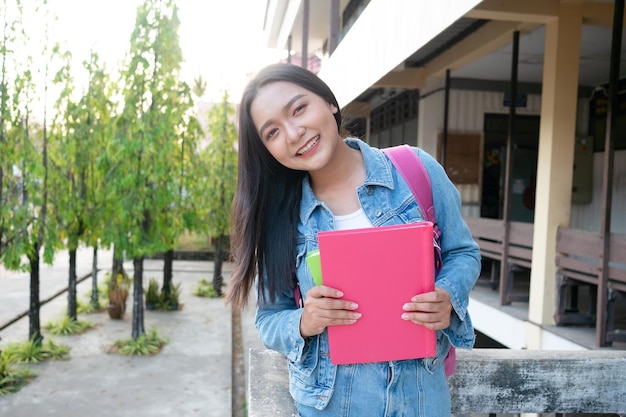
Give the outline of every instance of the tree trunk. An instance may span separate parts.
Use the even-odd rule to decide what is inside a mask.
[[[124,261],[123,257],[123,253],[114,246],[113,256],[113,260],[111,274],[112,282],[115,282],[116,277],[120,274],[126,278],[126,272],[124,271],[123,262]]]
[[[98,261],[98,247],[94,245],[93,249],[92,272],[92,284],[91,301],[91,305],[93,309],[97,311],[100,310],[99,298],[98,289],[98,267],[97,269]]]
[[[174,252],[174,250],[169,248],[164,254],[164,260],[163,279],[162,292],[164,295],[165,299],[169,299],[172,283],[173,278],[172,275]]]
[[[39,244],[35,244],[33,252],[29,257],[30,269],[30,297],[29,320],[29,339],[39,343],[44,339],[41,333],[40,318],[40,261]]]
[[[224,236],[219,236],[216,240],[215,246],[214,259],[214,272],[212,284],[213,288],[220,298],[222,295],[223,278],[222,273],[222,266],[224,257],[223,252],[223,248]]]
[[[133,293],[133,307],[132,330],[132,338],[136,340],[141,335],[145,334],[144,325],[144,313],[143,280],[143,257],[133,258],[134,273],[133,280],[134,280],[133,285],[134,286]]]
[[[69,250],[69,271],[68,294],[68,301],[67,314],[70,319],[77,320],[77,285],[76,262],[76,258],[77,250],[78,249],[74,248]]]

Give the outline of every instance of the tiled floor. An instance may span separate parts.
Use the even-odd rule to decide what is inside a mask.
[[[499,293],[497,288],[493,289],[488,273],[484,273],[472,291],[471,297],[490,305],[520,320],[527,320],[528,316],[528,302],[514,302],[509,305],[500,305],[499,300]],[[589,349],[600,349],[596,342],[596,332],[595,327],[580,325],[568,325],[564,326],[548,325],[547,329],[557,335],[570,340]],[[626,295],[620,294],[616,300],[615,325],[615,329],[626,329]],[[529,280],[522,275],[524,274],[519,274],[515,281],[514,290],[515,294],[528,294],[529,290]],[[579,293],[580,304],[582,308],[586,308],[590,295],[588,291],[581,289]],[[626,343],[620,342],[615,342],[607,349],[626,349]]]

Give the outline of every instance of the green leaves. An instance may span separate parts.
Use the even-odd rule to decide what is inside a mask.
[[[83,320],[75,320],[68,316],[64,316],[64,317],[57,321],[53,321],[47,322],[45,328],[50,334],[55,335],[64,336],[69,335],[80,334],[94,327],[94,324],[91,322]]]
[[[123,355],[140,355],[138,356],[152,355],[157,353],[170,341],[166,338],[163,338],[159,336],[156,328],[152,328],[148,333],[141,335],[135,339],[116,340],[114,344],[113,351]]]
[[[188,206],[185,196],[182,175],[192,170],[188,163],[191,159],[187,153],[195,150],[198,132],[187,128],[193,119],[193,103],[190,96],[190,88],[179,79],[178,71],[183,60],[177,34],[179,23],[176,8],[172,1],[158,2],[147,0],[138,9],[135,29],[131,37],[130,57],[127,68],[122,72],[124,105],[122,114],[118,121],[114,147],[109,147],[108,163],[115,168],[109,171],[108,194],[109,210],[106,217],[109,224],[106,240],[125,250],[129,257],[149,255],[172,248],[176,237],[186,228],[183,219]]]
[[[6,394],[18,392],[28,381],[34,377],[30,370],[20,368],[15,365],[15,360],[5,351],[0,351],[0,396],[6,395]]]
[[[64,360],[68,359],[69,352],[70,348],[64,345],[58,345],[53,340],[49,339],[43,342],[32,337],[29,341],[10,343],[1,353],[8,356],[10,360],[16,363],[39,363],[46,360]]]
[[[213,236],[224,236],[229,235],[230,227],[230,210],[235,189],[237,173],[236,169],[237,157],[235,146],[237,139],[237,135],[234,122],[235,110],[228,100],[228,94],[226,91],[221,103],[212,107],[208,113],[208,128],[210,135],[210,142],[200,155],[201,173],[196,179],[195,192],[198,197],[197,206],[202,213],[200,217],[207,228],[207,232]]]

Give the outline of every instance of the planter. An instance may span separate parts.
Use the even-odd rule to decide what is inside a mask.
[[[109,304],[107,309],[110,317],[112,319],[122,319],[124,315],[125,311],[125,306],[122,304]]]

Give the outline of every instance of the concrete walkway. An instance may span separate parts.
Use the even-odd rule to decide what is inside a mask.
[[[71,347],[70,361],[52,361],[28,366],[38,376],[18,393],[0,396],[0,416],[23,417],[40,416],[71,417],[178,416],[229,417],[241,414],[246,404],[233,404],[233,391],[233,344],[232,311],[222,300],[193,297],[192,292],[201,278],[212,279],[213,262],[205,261],[174,261],[174,283],[181,283],[181,310],[174,312],[145,311],[145,329],[157,328],[159,335],[169,338],[169,342],[159,354],[152,357],[130,357],[109,353],[114,340],[131,338],[132,296],[129,300],[124,320],[111,320],[106,312],[78,317],[96,323],[96,328],[77,336],[43,336]],[[28,308],[29,274],[3,271],[0,277],[0,327]],[[42,266],[40,299],[46,299],[67,286],[68,266],[67,252],[60,252],[52,266]],[[252,323],[254,313],[245,310],[241,316],[241,333],[246,364],[250,347],[261,347]],[[28,336],[28,316],[0,331],[0,348],[11,342],[24,341]],[[67,297],[65,292],[41,308],[41,324],[62,318],[66,311]],[[92,249],[79,250],[77,275],[81,277],[91,273]],[[151,276],[162,280],[162,261],[148,260],[144,264],[144,287]],[[99,251],[100,281],[111,264],[111,251]],[[91,279],[87,279],[78,286],[79,300],[87,301],[87,293],[91,287]],[[125,262],[125,268],[132,276],[132,262]],[[231,265],[225,264],[225,278],[227,282]],[[244,384],[238,375],[234,384]]]

